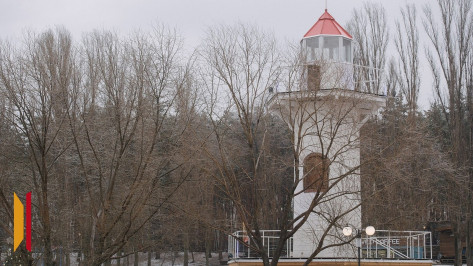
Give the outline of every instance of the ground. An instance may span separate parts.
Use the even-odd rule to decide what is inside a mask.
[[[184,252],[179,252],[176,256],[172,256],[172,253],[162,253],[160,259],[154,259],[154,252],[153,254],[151,262],[153,266],[160,266],[183,265],[184,257]],[[203,252],[194,252],[193,255],[194,260],[192,259],[192,255],[193,254],[189,253],[189,265],[195,266],[202,265],[206,265],[205,257]],[[139,266],[147,266],[148,253],[139,253]],[[220,265],[220,262],[218,258],[218,253],[212,253],[212,258],[210,258],[210,265]],[[78,266],[77,257],[77,253],[73,253],[71,256],[71,266]],[[129,265],[134,265],[134,256],[132,253],[129,257]],[[0,256],[0,266],[2,265],[5,258],[6,254],[2,253]],[[126,266],[124,257],[121,261],[121,264]],[[113,260],[111,265],[117,265],[117,261]],[[227,257],[227,253],[223,253],[224,261]]]
[[[179,252],[176,256],[172,256],[172,253],[161,253],[161,259],[154,259],[154,252],[152,258],[152,265],[163,266],[179,265],[183,265],[184,257],[183,252]],[[194,261],[192,261],[192,255],[193,254],[189,253],[189,265],[195,266],[200,265],[205,265],[205,257],[203,252],[194,252]],[[139,253],[139,266],[146,266],[147,262],[148,254],[146,253]],[[210,265],[220,265],[218,257],[218,253],[212,253],[212,258],[210,258]],[[134,266],[134,256],[133,254],[129,256],[129,264]],[[121,265],[125,265],[125,259],[121,259]],[[112,261],[112,265],[116,265],[117,263],[116,261]],[[224,253],[224,259],[226,259],[226,253]],[[71,265],[78,265],[78,263],[74,264],[71,263]],[[76,261],[75,256],[73,261]]]

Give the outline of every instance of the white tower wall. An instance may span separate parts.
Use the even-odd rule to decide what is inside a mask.
[[[358,123],[353,123],[350,114],[337,131],[321,128],[315,125],[305,125],[304,131],[310,133],[303,137],[303,148],[300,158],[302,163],[306,156],[313,152],[327,153],[322,148],[332,145],[327,155],[331,161],[329,173],[329,190],[322,200],[330,200],[320,204],[314,210],[332,218],[347,212],[336,224],[350,224],[355,227],[361,227],[361,207],[357,207],[360,201],[360,183],[359,170],[355,170],[359,165],[360,160],[359,145]],[[332,221],[324,219],[321,215],[311,214],[308,220],[294,236],[294,243],[293,256],[298,257],[306,257],[310,256],[319,243],[322,237]],[[308,210],[316,192],[303,193],[303,192],[294,198],[294,217]],[[335,257],[346,256],[346,251],[339,248],[330,248],[320,252],[318,257]],[[336,239],[342,236],[338,226],[329,231],[329,235],[324,240],[325,245],[340,242]],[[331,118],[327,111],[320,108],[317,112],[322,119],[319,123],[336,124],[340,118],[336,117]],[[303,182],[299,182],[296,193],[304,191]],[[299,168],[300,173],[304,174],[302,164]],[[320,130],[324,136],[319,136]]]
[[[281,97],[279,103],[287,106],[287,119],[306,122],[295,126],[294,132],[304,132],[295,138],[302,137],[299,171],[301,179],[304,175],[303,164],[305,157],[311,153],[323,153],[331,162],[329,169],[329,189],[308,219],[294,235],[292,257],[301,258],[309,257],[317,247],[323,237],[323,247],[342,242],[347,239],[342,234],[341,227],[349,225],[355,228],[361,228],[361,218],[360,173],[359,169],[360,161],[360,145],[359,132],[361,127],[370,116],[378,114],[378,110],[384,105],[384,97],[366,94],[345,90],[320,90],[315,97],[303,96],[315,92],[299,92]],[[307,211],[316,193],[312,192],[304,192],[303,181],[299,180],[293,204],[295,217]],[[323,249],[316,257],[351,257],[355,255],[349,245]],[[303,129],[298,131],[300,125]],[[300,116],[305,116],[302,120]]]

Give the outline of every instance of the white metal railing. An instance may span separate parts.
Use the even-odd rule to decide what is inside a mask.
[[[376,230],[375,235],[362,238],[362,258],[405,259],[432,259],[432,234],[428,231],[405,231],[383,230]],[[251,239],[245,231],[237,231],[228,237],[228,252],[235,258],[254,258],[261,257]],[[271,257],[278,244],[279,238],[279,230],[261,230],[260,232],[262,237],[263,245],[269,257]],[[293,250],[294,241],[292,237],[286,241],[280,258],[292,258]]]
[[[363,257],[368,258],[386,258],[409,259],[432,259],[432,245],[431,241],[432,237],[431,232],[427,231],[403,231],[381,230],[376,230],[376,234],[362,239],[363,245]]]
[[[337,88],[351,90],[355,90],[360,92],[381,95],[387,95],[387,77],[383,69],[366,66],[358,65],[346,62],[338,62],[330,60],[319,60],[300,65],[297,66],[303,67],[305,74],[301,75],[300,79],[293,80],[293,72],[290,76],[288,73],[294,70],[294,66],[283,66],[279,69],[281,70],[280,78],[274,87],[272,87],[273,92],[279,92],[298,91],[308,89],[307,84],[309,76],[307,69],[307,65],[316,65],[320,67],[319,71],[320,85],[320,89],[330,89]],[[288,79],[288,77],[292,77],[292,79]]]
[[[250,241],[252,240],[245,231],[237,231],[228,237],[228,252],[235,258],[250,258],[261,257],[256,251],[256,245]],[[263,245],[269,257],[271,257],[277,246],[279,239],[279,230],[261,230],[260,232],[262,237]],[[293,239],[291,236],[286,242],[284,246],[281,258],[287,258],[291,257],[292,253],[293,245]]]
[[[408,256],[393,248],[388,245],[377,239],[369,239],[375,242],[374,243],[375,245],[379,245],[387,250],[389,250],[389,254],[393,253],[392,254],[394,255],[404,259],[408,259],[409,258]]]

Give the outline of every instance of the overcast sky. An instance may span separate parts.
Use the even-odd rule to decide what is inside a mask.
[[[39,31],[59,25],[65,26],[73,35],[76,40],[80,39],[82,33],[97,29],[109,29],[125,34],[135,29],[148,30],[153,23],[159,22],[172,27],[176,27],[185,40],[186,47],[191,48],[199,44],[207,27],[218,24],[231,24],[237,22],[256,24],[262,28],[273,31],[278,39],[298,42],[325,10],[325,0],[73,0],[0,0],[0,38],[15,41],[19,39],[25,29],[31,29]],[[415,3],[418,8],[418,22],[421,27],[422,7],[433,0],[375,0],[371,2],[380,2],[386,9],[392,35],[394,31],[394,21],[400,17],[399,7],[408,3]],[[353,9],[362,5],[363,0],[327,0],[328,10],[341,25],[346,26]],[[431,80],[427,67],[423,67],[420,105],[424,108],[428,107],[429,101],[433,98],[430,90]]]

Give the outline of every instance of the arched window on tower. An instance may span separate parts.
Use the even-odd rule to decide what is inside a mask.
[[[304,176],[303,183],[305,193],[314,192],[321,191],[319,192],[324,192],[328,190],[329,180],[329,170],[330,160],[319,153],[311,153],[304,159],[303,172]]]

